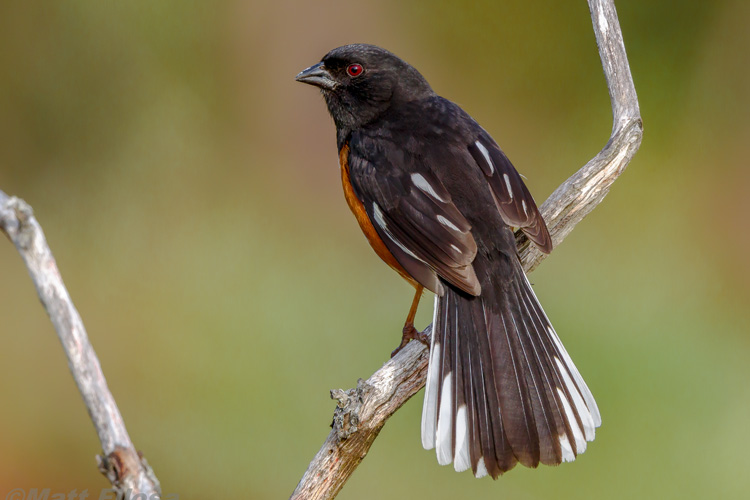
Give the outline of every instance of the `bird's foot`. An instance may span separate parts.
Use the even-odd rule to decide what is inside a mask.
[[[391,352],[391,359],[399,352],[412,340],[416,340],[423,343],[429,347],[429,336],[422,332],[420,332],[414,327],[413,323],[405,323],[402,333],[402,337],[400,345],[396,349]]]

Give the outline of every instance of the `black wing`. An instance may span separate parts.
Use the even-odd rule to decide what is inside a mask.
[[[483,129],[476,140],[468,146],[470,152],[476,162],[482,170],[490,186],[496,206],[507,225],[522,229],[529,239],[537,245],[543,252],[548,253],[552,251],[552,241],[545,223],[532,197],[520,176],[507,157],[495,142]]]
[[[475,296],[481,294],[481,286],[472,265],[477,249],[472,224],[481,224],[486,238],[494,238],[504,224],[521,228],[535,244],[548,253],[553,248],[550,235],[533,199],[518,173],[491,137],[467,114],[451,101],[435,96],[428,100],[402,106],[399,115],[390,118],[392,125],[354,132],[349,139],[349,166],[352,185],[380,237],[399,263],[426,288],[443,295],[437,275],[465,292]],[[494,203],[500,218],[487,213],[487,205]],[[507,251],[515,253],[515,244],[509,241]]]
[[[374,227],[389,250],[404,268],[425,287],[441,296],[443,292],[437,275],[470,295],[480,295],[481,289],[472,265],[478,247],[471,233],[471,226],[452,201],[451,196],[440,181],[414,157],[386,142],[365,140],[354,136],[349,143],[349,164],[351,180],[355,193],[363,204]]]

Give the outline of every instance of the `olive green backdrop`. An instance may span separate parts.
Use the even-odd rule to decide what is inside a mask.
[[[362,236],[341,195],[333,126],[317,90],[294,82],[294,75],[337,45],[363,41],[385,46],[419,68],[438,92],[462,105],[495,137],[519,169],[539,202],[602,147],[612,129],[609,103],[586,2],[285,1],[267,2],[103,1],[0,3],[0,188],[33,204],[137,447],[145,452],[167,492],[186,498],[287,498],[328,432],[334,404],[328,398],[329,388],[349,388],[381,366],[397,343],[412,289],[378,260]],[[741,0],[723,2],[628,0],[617,5],[646,128],[642,148],[607,198],[531,276],[540,299],[598,401],[604,421],[596,440],[574,464],[529,470],[519,467],[495,482],[453,472],[420,446],[421,393],[393,417],[339,498],[346,499],[409,498],[739,498],[747,494],[750,435],[749,189],[750,83],[747,25],[750,4]],[[94,457],[100,448],[53,331],[13,246],[2,238],[0,250],[0,495],[14,488],[88,489],[93,498],[109,483],[97,473]],[[432,299],[425,297],[417,326],[430,322]]]

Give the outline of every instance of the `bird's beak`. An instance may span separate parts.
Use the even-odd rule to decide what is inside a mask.
[[[324,65],[323,62],[321,62],[308,68],[299,73],[295,78],[296,81],[320,87],[321,89],[332,90],[339,84],[333,78]]]

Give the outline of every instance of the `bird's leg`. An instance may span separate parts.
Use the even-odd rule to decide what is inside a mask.
[[[401,349],[405,347],[408,342],[412,340],[417,340],[427,345],[429,345],[426,335],[417,330],[414,325],[414,320],[424,288],[421,284],[417,284],[415,295],[404,326],[402,332],[402,339],[400,345],[391,353],[391,357],[394,357]]]

